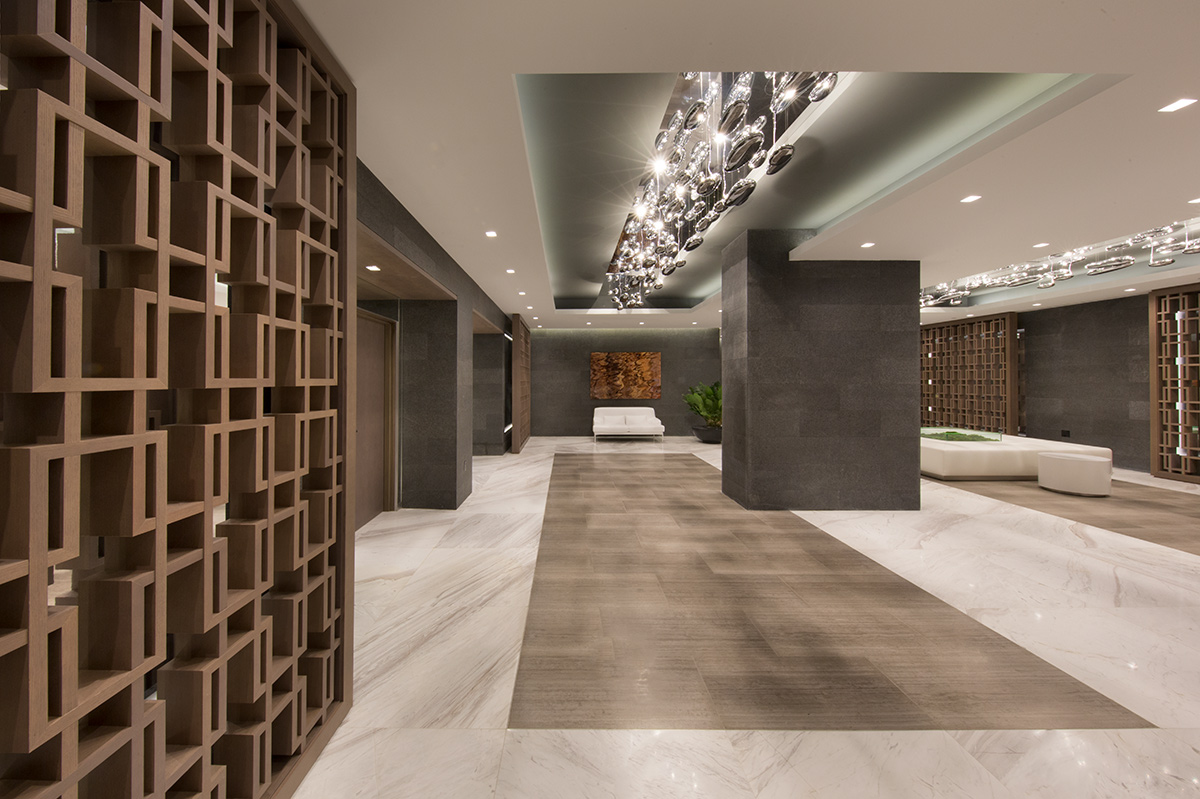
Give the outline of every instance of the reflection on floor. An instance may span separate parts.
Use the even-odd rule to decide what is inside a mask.
[[[475,459],[475,492],[458,511],[399,511],[376,519],[358,534],[355,706],[297,796],[308,797],[814,797],[900,796],[1067,797],[1200,795],[1200,780],[1200,557],[935,483],[924,483],[921,512],[803,512],[799,517],[1162,729],[919,730],[508,729],[554,453],[692,453],[718,466],[720,449],[669,437],[664,444],[582,439],[533,439],[522,455]],[[606,647],[600,635],[578,653],[584,663]],[[571,610],[585,630],[594,622],[583,607]]]

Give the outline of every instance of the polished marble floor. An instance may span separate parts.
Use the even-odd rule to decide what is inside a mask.
[[[921,512],[801,512],[800,519],[913,585],[1154,726],[1089,729],[803,729],[509,728],[556,453],[625,455],[688,454],[719,467],[719,449],[680,438],[653,443],[578,439],[533,439],[522,454],[474,460],[475,492],[458,511],[407,510],[382,515],[358,532],[357,543],[355,706],[297,795],[304,797],[770,797],[1035,797],[1200,796],[1200,559],[1195,555],[934,482],[924,482]],[[594,641],[578,653],[584,661],[606,650]],[[595,624],[585,608],[570,608],[580,625]]]

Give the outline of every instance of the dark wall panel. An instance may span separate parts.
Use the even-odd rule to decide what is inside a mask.
[[[721,378],[720,338],[718,329],[688,330],[532,330],[532,435],[565,436],[591,436],[593,408],[616,406],[653,407],[665,426],[665,435],[690,435],[691,425],[704,423],[690,412],[682,398],[688,387],[700,383],[711,383]],[[662,396],[657,400],[598,400],[590,398],[590,353],[595,352],[619,352],[661,352]]]
[[[1141,296],[1021,313],[1018,320],[1024,330],[1026,401],[1026,431],[1029,436],[1112,448],[1115,466],[1148,472],[1150,464],[1150,422],[1147,299]]]
[[[914,298],[920,288],[918,262],[790,262],[788,252],[806,236],[805,231],[749,231],[726,247],[723,259],[725,418],[723,457],[723,491],[746,507],[765,509],[919,509],[919,316]]]
[[[473,382],[474,406],[473,455],[502,455],[507,449],[505,431],[508,384],[507,375],[507,340],[500,334],[475,334],[474,339],[474,371]]]

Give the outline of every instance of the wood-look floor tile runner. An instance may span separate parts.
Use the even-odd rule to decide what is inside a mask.
[[[1006,729],[1146,727],[1148,722],[790,513],[746,511],[720,492],[720,472],[691,455],[559,455],[554,465],[509,726],[513,728],[867,729]]]

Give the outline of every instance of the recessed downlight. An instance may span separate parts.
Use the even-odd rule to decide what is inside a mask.
[[[1039,307],[1043,304],[1041,303],[1034,303],[1033,302],[1032,307]]]
[[[378,272],[382,269],[377,265],[366,265],[366,270],[374,272]]]
[[[494,238],[498,235],[496,231],[495,231],[490,230],[485,232],[485,236],[489,238]]]
[[[966,314],[967,318],[972,318],[976,315],[974,314]]]
[[[538,316],[534,316],[533,315],[532,320],[536,321],[540,319],[539,318]]]
[[[697,325],[698,323],[699,322],[693,321],[692,321],[691,325]]]
[[[1186,98],[1182,98],[1157,110],[1161,113],[1171,113],[1191,105],[1197,102],[1197,99]]]
[[[1135,288],[1128,288],[1124,290],[1127,293],[1132,293],[1137,291],[1137,289]]]
[[[519,291],[518,294],[520,296],[525,296],[527,292],[523,291]]]
[[[584,323],[589,326],[592,325],[592,322],[589,321],[589,322]]]
[[[865,242],[860,245],[861,248],[867,249],[865,248],[870,248],[875,246],[875,242]]]
[[[1200,204],[1200,197],[1196,198],[1188,201],[1189,204]]]
[[[527,310],[533,310],[533,306],[527,306]]]
[[[1050,246],[1049,242],[1043,242],[1033,245],[1033,248],[1044,248]]]
[[[646,323],[643,321],[639,321],[639,325],[643,325]]]
[[[543,326],[539,324],[537,327],[539,329],[543,328]]]
[[[968,195],[960,200],[961,203],[972,203],[977,201],[983,198],[979,195]]]
[[[506,273],[509,274],[515,274],[515,269],[506,269]]]

